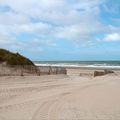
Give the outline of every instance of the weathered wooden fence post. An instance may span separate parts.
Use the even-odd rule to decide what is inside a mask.
[[[24,76],[23,69],[24,69],[22,65],[21,67],[21,76]]]
[[[58,67],[56,67],[56,74],[58,74]]]
[[[52,69],[50,65],[49,67],[49,74],[53,73],[52,72]]]
[[[39,68],[39,77],[41,74],[41,72]]]

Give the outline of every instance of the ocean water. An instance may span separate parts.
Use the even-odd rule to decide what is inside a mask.
[[[34,63],[38,66],[53,66],[68,67],[73,67],[76,68],[74,67],[79,68],[97,68],[106,69],[104,68],[111,69],[120,69],[120,61],[34,61]]]

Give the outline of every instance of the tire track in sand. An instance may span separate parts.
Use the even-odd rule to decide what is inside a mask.
[[[40,105],[33,115],[32,120],[37,120],[41,119],[46,120],[54,120],[58,119],[59,114],[60,110],[62,107],[63,105],[64,107],[65,101],[65,97],[70,93],[64,93],[60,95],[58,95],[60,96],[56,98],[56,97],[51,98],[53,99],[48,98],[49,100],[44,102],[41,104]]]

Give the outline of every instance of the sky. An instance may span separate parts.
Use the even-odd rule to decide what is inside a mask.
[[[120,0],[0,0],[0,48],[4,48],[13,52],[18,52],[34,61],[41,60],[41,61],[64,60],[120,60]]]

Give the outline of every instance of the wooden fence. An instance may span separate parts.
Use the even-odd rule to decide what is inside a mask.
[[[23,65],[25,66],[21,65],[0,65],[0,76],[22,76],[37,75],[39,76],[42,75],[59,74],[67,74],[67,72],[66,68],[60,67],[43,66],[37,66]]]

